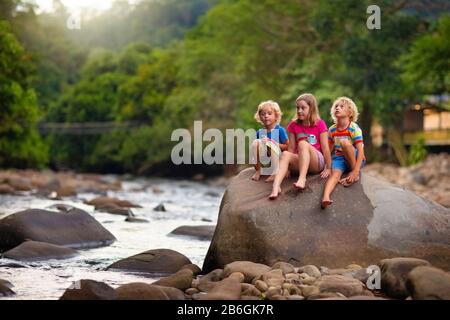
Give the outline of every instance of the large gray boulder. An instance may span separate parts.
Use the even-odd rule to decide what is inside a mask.
[[[325,181],[318,176],[308,176],[307,188],[302,193],[293,188],[294,178],[284,180],[282,187],[282,194],[274,201],[268,199],[272,186],[262,181],[256,182],[249,179],[255,170],[250,168],[243,171],[231,181],[222,199],[217,226],[203,266],[204,273],[224,266],[234,261],[247,260],[272,266],[276,261],[284,261],[296,266],[308,264],[323,265],[333,268],[348,264],[373,265],[385,258],[405,256],[425,259],[435,265],[446,269],[450,268],[450,210],[402,188],[363,174],[359,182],[348,188],[338,185],[332,196],[335,202],[324,211],[319,207]]]
[[[450,300],[450,273],[430,266],[420,266],[410,271],[406,285],[413,299],[420,300]]]
[[[42,242],[32,241],[26,241],[18,246],[4,253],[3,256],[5,258],[22,261],[33,261],[53,259],[67,259],[75,256],[78,254],[76,250],[69,248],[52,244]]]
[[[48,243],[73,248],[89,248],[105,246],[110,244],[116,240],[114,236],[90,215],[86,211],[75,208],[66,212],[56,212],[38,209],[30,209],[12,214],[0,220],[0,251],[7,251],[19,245],[25,241],[30,240]]]
[[[180,270],[184,266],[192,263],[187,257],[180,253],[170,249],[152,249],[115,262],[106,268],[109,270],[120,270],[132,272],[166,275],[175,273]]]

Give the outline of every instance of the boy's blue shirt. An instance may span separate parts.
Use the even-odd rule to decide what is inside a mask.
[[[256,139],[260,139],[264,137],[275,140],[278,143],[284,144],[288,139],[288,135],[287,132],[284,127],[283,127],[278,124],[270,131],[265,130],[267,129],[259,129],[256,133]],[[272,133],[276,130],[278,131],[278,136],[276,133],[272,138]]]

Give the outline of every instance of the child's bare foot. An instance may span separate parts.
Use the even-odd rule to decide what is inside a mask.
[[[272,175],[268,177],[265,181],[266,182],[273,182],[275,178],[275,175]]]
[[[281,194],[281,188],[276,189],[278,190],[273,190],[271,194],[269,195],[269,199],[272,200],[276,199],[279,195],[280,192]]]
[[[257,181],[260,179],[261,173],[260,171],[256,171],[252,177],[251,178],[252,180]]]
[[[298,179],[298,181],[293,184],[294,187],[300,190],[304,190],[306,185],[306,179]]]
[[[357,175],[354,179],[349,179],[348,177],[341,180],[340,183],[345,187],[349,187],[360,179],[359,178]]]
[[[327,199],[323,199],[321,203],[321,208],[324,209],[328,206],[332,204],[333,202],[333,200]]]

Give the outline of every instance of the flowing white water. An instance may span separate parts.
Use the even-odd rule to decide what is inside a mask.
[[[79,194],[75,197],[55,201],[41,198],[28,194],[18,196],[0,195],[0,219],[12,213],[31,208],[45,209],[60,203],[77,207],[90,213],[117,238],[116,242],[106,247],[80,251],[78,256],[65,260],[51,260],[25,263],[6,259],[0,259],[0,278],[12,282],[17,295],[5,299],[58,299],[67,288],[80,279],[91,279],[104,282],[114,287],[126,283],[139,281],[150,283],[156,280],[143,275],[112,271],[104,271],[105,267],[118,260],[151,249],[166,248],[180,252],[201,267],[209,246],[210,242],[188,237],[167,235],[175,228],[182,225],[207,225],[216,224],[221,198],[225,187],[215,184],[157,179],[137,179],[121,183],[124,191],[116,192],[108,192],[108,196],[116,197],[139,204],[143,208],[132,208],[133,212],[137,217],[147,219],[149,223],[135,223],[125,222],[125,216],[96,212],[92,206],[84,204],[82,200],[89,200],[97,196],[93,194]],[[159,212],[152,209],[162,202],[167,212]],[[152,191],[155,186],[163,192],[156,193]],[[23,265],[23,267],[12,267],[11,263]]]

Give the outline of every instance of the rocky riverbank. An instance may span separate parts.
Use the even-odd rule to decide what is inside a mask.
[[[15,191],[11,194],[0,194],[0,243],[2,255],[0,262],[0,279],[7,280],[2,287],[2,299],[58,299],[66,289],[80,279],[87,279],[104,282],[112,288],[133,282],[158,280],[162,275],[133,272],[116,269],[106,270],[108,266],[126,257],[156,248],[167,248],[185,253],[193,263],[202,264],[215,224],[221,196],[224,189],[220,180],[191,181],[109,175],[96,177],[104,184],[113,186],[113,190],[88,190],[80,187],[75,195],[53,198],[47,193],[39,193],[38,185],[32,185],[31,190]],[[90,182],[90,176],[72,174],[67,174],[77,180],[79,186]],[[13,174],[24,177],[30,174],[23,171],[8,171],[9,179]],[[40,174],[61,178],[64,174],[44,172]],[[172,269],[166,270],[166,275],[179,269]],[[120,183],[121,190],[114,189]]]
[[[446,300],[450,299],[450,273],[434,267],[428,261],[412,258],[395,258],[381,260],[378,265],[367,268],[354,264],[338,269],[332,269],[322,266],[307,265],[299,267],[283,262],[277,262],[272,266],[246,261],[238,261],[228,264],[222,269],[216,269],[204,275],[199,275],[200,270],[197,266],[190,264],[183,266],[176,272],[153,283],[139,282],[125,284],[115,289],[103,283],[90,280],[80,280],[75,287],[67,289],[60,299],[65,300],[93,299],[108,300],[270,300],[386,300],[395,299],[408,300],[417,299]],[[161,258],[147,262],[149,270],[161,263]]]
[[[71,172],[55,172],[48,170],[44,171],[26,170],[2,170],[0,173],[0,194],[15,194],[19,195],[25,192],[30,192],[35,195],[49,198],[50,199],[60,199],[64,197],[68,197],[75,196],[79,193],[85,193],[106,194],[107,191],[114,190],[114,191],[121,190],[121,181],[116,177],[108,176],[97,174],[79,174]]]
[[[450,155],[447,153],[432,154],[427,157],[424,162],[410,167],[402,167],[393,164],[377,163],[367,165],[363,170],[366,173],[387,181],[394,184],[400,185],[426,198],[434,201],[450,209]]]

